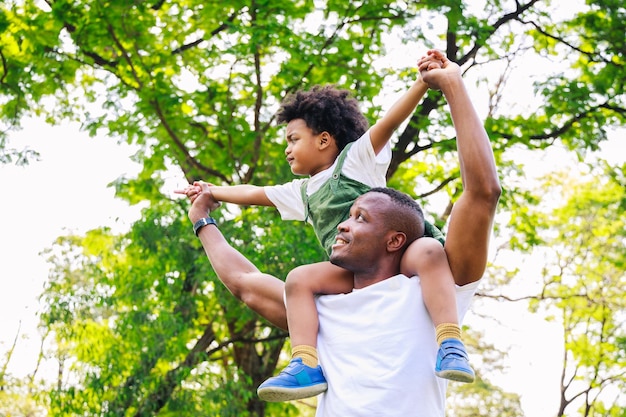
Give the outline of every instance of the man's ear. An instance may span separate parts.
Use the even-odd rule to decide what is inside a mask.
[[[391,231],[389,237],[387,241],[387,250],[390,252],[395,252],[404,248],[407,238],[405,233],[397,231]]]

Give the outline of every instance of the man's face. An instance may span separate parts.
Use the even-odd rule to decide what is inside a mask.
[[[332,248],[330,259],[332,263],[356,273],[372,271],[378,266],[378,259],[388,253],[386,248],[389,229],[385,223],[384,214],[390,204],[390,197],[381,193],[371,192],[363,195],[356,199],[350,210],[350,217],[339,225],[335,243]]]

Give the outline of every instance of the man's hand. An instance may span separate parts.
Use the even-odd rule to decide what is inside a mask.
[[[441,51],[435,50],[429,50],[426,56],[422,57],[418,62],[418,66],[422,79],[432,89],[445,91],[450,84],[458,82],[461,78],[461,69],[457,64],[449,60]]]
[[[193,185],[186,188],[185,192],[192,204],[188,212],[188,216],[192,223],[194,223],[200,219],[206,217],[213,210],[217,209],[221,204],[217,201],[216,201],[211,192],[209,184],[201,181],[195,181]]]

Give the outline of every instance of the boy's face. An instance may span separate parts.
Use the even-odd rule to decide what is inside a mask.
[[[311,176],[316,174],[332,165],[336,156],[328,152],[329,146],[335,146],[334,142],[327,132],[323,132],[319,134],[315,135],[303,119],[294,119],[287,124],[286,133],[287,147],[285,151],[287,161],[291,167],[291,171],[296,175],[307,175]]]

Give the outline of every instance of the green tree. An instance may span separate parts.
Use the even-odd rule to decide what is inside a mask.
[[[25,162],[36,155],[24,144],[8,144],[6,132],[19,128],[27,116],[41,115],[51,123],[74,120],[90,132],[134,145],[143,168],[136,178],[120,178],[115,184],[118,196],[132,203],[147,202],[151,205],[127,235],[113,236],[106,229],[60,239],[51,256],[54,268],[42,299],[47,307],[42,315],[43,325],[53,331],[58,356],[76,383],[61,379],[49,398],[51,411],[97,415],[166,415],[170,413],[240,415],[295,413],[293,405],[259,403],[252,387],[275,371],[285,336],[245,310],[217,283],[185,220],[183,203],[167,201],[162,194],[164,172],[175,169],[188,180],[203,178],[215,183],[277,183],[292,179],[287,164],[281,163],[284,147],[273,115],[285,94],[323,82],[351,89],[372,121],[381,113],[377,100],[382,89],[402,90],[416,77],[415,70],[380,69],[377,62],[392,40],[410,43],[418,52],[437,45],[488,93],[490,104],[486,122],[507,191],[502,200],[503,210],[515,210],[514,217],[526,215],[516,210],[534,200],[517,184],[512,154],[521,148],[542,149],[558,142],[581,154],[597,149],[611,127],[624,126],[624,8],[617,0],[592,1],[563,21],[555,19],[549,2],[530,0],[524,3],[488,1],[480,11],[461,1],[396,2],[305,1],[120,1],[14,0],[0,4],[0,124],[0,162]],[[414,194],[428,208],[430,194],[440,191],[453,203],[461,188],[451,127],[441,94],[431,92],[395,139],[389,184]],[[308,227],[281,222],[272,210],[245,208],[240,212],[227,206],[218,215],[235,220],[222,223],[226,234],[262,269],[282,277],[294,265],[321,259],[323,255]],[[524,110],[507,105],[506,80],[529,50],[539,55],[544,63],[561,62],[537,81],[534,105]],[[431,213],[442,226],[449,211]]]
[[[144,211],[144,219],[135,223],[127,234],[117,237],[105,229],[92,231],[83,237],[71,236],[60,238],[50,254],[50,261],[54,266],[41,300],[47,307],[42,316],[43,325],[53,330],[58,350],[53,354],[66,358],[66,373],[59,378],[75,378],[81,381],[81,389],[58,380],[58,388],[51,392],[50,411],[55,415],[168,415],[264,415],[265,404],[257,400],[254,388],[275,369],[284,341],[284,333],[259,321],[252,312],[242,309],[236,300],[220,285],[196,240],[192,239],[180,205],[167,201]],[[269,236],[275,242],[273,250],[266,237],[250,239],[249,224],[261,225],[259,215],[245,211],[238,219],[224,224],[223,229],[252,261],[271,273],[282,277],[291,266],[270,254],[282,252],[285,244],[294,244],[293,256],[310,257],[311,248],[297,246],[295,242],[309,239],[307,228],[295,227],[289,237],[280,241]],[[293,413],[294,406],[281,404],[273,408]],[[264,252],[257,250],[263,244]]]
[[[46,388],[38,386],[35,379],[36,371],[26,377],[20,379],[8,373],[8,367],[16,350],[17,341],[21,334],[21,324],[16,335],[4,358],[0,372],[0,416],[33,416],[43,415],[44,411],[42,406],[38,404],[35,398],[38,391]]]
[[[563,348],[563,372],[561,378],[561,401],[557,416],[575,415],[586,416],[621,416],[626,404],[621,397],[626,388],[626,353],[624,342],[626,335],[626,302],[622,291],[626,283],[625,264],[626,224],[623,214],[626,201],[626,164],[619,168],[597,167],[592,172],[592,178],[576,179],[566,176],[554,180],[567,200],[547,217],[545,225],[546,245],[551,256],[544,270],[544,287],[541,297],[533,306],[542,306],[552,312],[556,320],[562,323],[565,337]]]
[[[511,241],[507,248],[531,245],[535,252],[533,258],[536,262],[542,258],[539,284],[536,292],[507,295],[507,285],[529,279],[529,267],[500,269],[500,279],[493,288],[486,288],[482,295],[506,301],[527,302],[531,312],[560,325],[563,333],[559,400],[555,416],[622,416],[625,404],[622,394],[626,388],[626,352],[625,347],[626,327],[624,323],[626,308],[622,290],[626,282],[624,246],[626,242],[626,227],[623,213],[626,206],[626,164],[611,166],[605,162],[593,159],[584,171],[576,175],[571,171],[556,171],[543,178],[531,192],[539,202],[514,221],[512,234],[518,237],[518,241]],[[529,258],[523,258],[519,263],[524,265]],[[527,219],[531,219],[530,228]]]

